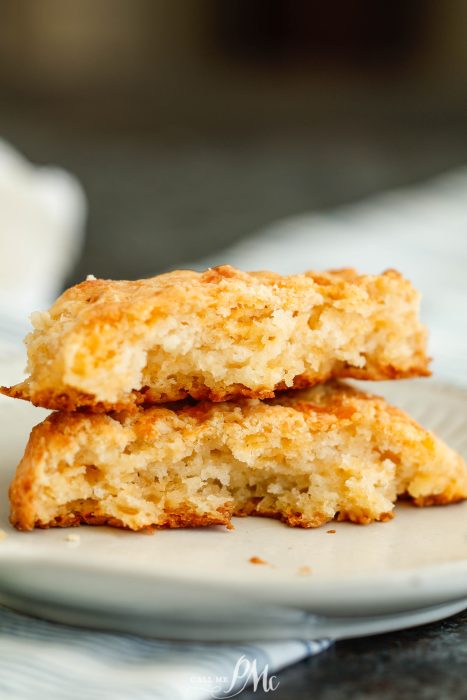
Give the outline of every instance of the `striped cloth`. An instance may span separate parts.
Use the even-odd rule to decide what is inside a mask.
[[[263,688],[263,682],[275,689],[279,681],[273,675],[282,668],[328,648],[331,641],[295,641],[232,645],[192,644],[161,641],[126,635],[84,630],[30,618],[0,606],[0,700],[131,700],[199,700],[235,697],[247,686],[259,678],[258,688]],[[264,679],[259,677],[265,671]]]

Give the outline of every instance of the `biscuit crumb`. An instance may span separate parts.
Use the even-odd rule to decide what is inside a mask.
[[[263,559],[257,556],[253,556],[249,559],[249,563],[263,565],[268,563]]]
[[[78,543],[80,542],[80,536],[79,534],[71,533],[69,534],[67,534],[65,539],[69,542]]]
[[[297,572],[299,576],[306,576],[311,574],[312,573],[312,569],[308,566],[307,565],[303,565],[298,568]]]
[[[141,534],[143,534],[147,536],[151,536],[154,534],[155,530],[155,528],[151,526],[147,526],[149,527],[145,527],[141,532]]]
[[[327,531],[327,534],[336,534],[336,530],[335,529],[331,529]]]
[[[0,541],[4,540],[7,536],[6,532],[2,530],[0,530]]]

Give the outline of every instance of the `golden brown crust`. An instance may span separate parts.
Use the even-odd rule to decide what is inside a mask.
[[[387,364],[371,371],[348,366],[342,367],[319,377],[303,374],[294,378],[292,387],[287,387],[284,382],[277,383],[272,390],[253,390],[239,384],[231,386],[229,391],[213,391],[206,387],[193,388],[190,392],[181,389],[168,393],[160,394],[149,389],[133,390],[126,401],[107,402],[103,401],[96,401],[92,395],[70,389],[65,393],[59,393],[52,390],[35,391],[31,396],[29,384],[25,382],[9,387],[0,386],[0,393],[8,397],[28,401],[37,406],[53,410],[68,411],[90,410],[95,413],[107,413],[112,411],[133,410],[139,406],[148,406],[175,402],[190,398],[201,401],[206,400],[216,403],[244,398],[265,400],[273,398],[276,394],[292,389],[305,389],[335,379],[349,379],[374,381],[395,380],[430,376],[431,372],[425,364],[402,371]]]
[[[47,313],[34,315],[35,330],[27,337],[30,377],[23,383],[0,391],[9,397],[25,399],[45,408],[69,411],[83,409],[99,412],[181,400],[187,397],[218,402],[242,398],[270,399],[278,391],[311,386],[334,377],[379,380],[429,375],[425,330],[418,317],[419,296],[409,282],[393,270],[378,276],[359,275],[351,269],[319,273],[311,272],[286,277],[269,272],[245,273],[226,265],[203,273],[177,271],[146,280],[130,281],[88,280],[66,291]]]
[[[31,393],[28,382],[24,382],[10,387],[0,386],[0,393],[11,398],[29,401],[36,406],[52,410],[69,412],[89,409],[96,413],[107,413],[114,410],[130,410],[135,408],[143,403],[142,393],[137,392],[133,392],[126,401],[107,402],[101,401],[96,402],[92,395],[83,393],[70,388],[67,393],[57,392],[51,389],[42,390]]]
[[[36,521],[33,526],[25,526],[25,519],[18,519],[12,514],[10,521],[18,530],[29,531],[34,528],[43,529],[48,529],[56,527],[68,528],[82,525],[105,526],[128,530],[136,530],[124,524],[121,519],[84,511],[76,511],[76,512],[59,515],[48,522]],[[182,511],[167,512],[164,519],[157,524],[157,529],[172,529],[196,527],[204,527],[216,525],[222,525],[230,529],[231,521],[231,511],[220,509],[217,516],[200,514],[192,510],[188,507]],[[155,525],[144,525],[139,530],[146,530],[153,529]]]
[[[312,529],[317,528],[334,520],[340,522],[346,521],[361,525],[368,525],[374,522],[388,522],[394,518],[394,512],[383,513],[377,516],[368,512],[360,512],[340,511],[333,519],[319,513],[312,519],[306,519],[301,513],[266,511],[258,511],[254,503],[249,503],[234,511],[227,509],[223,512],[219,511],[218,516],[206,515],[201,515],[188,507],[182,512],[166,513],[163,521],[154,524],[142,526],[140,530],[157,529],[173,529],[222,525],[228,529],[232,529],[231,517],[262,517],[275,519],[291,527],[298,527],[304,529]],[[28,518],[17,514],[19,510],[13,510],[10,519],[11,524],[19,530],[29,531],[35,528],[41,529],[77,527],[81,525],[107,526],[121,529],[138,531],[138,529],[126,525],[119,519],[87,512],[77,512],[59,516],[47,522],[36,521],[31,525]],[[454,504],[465,500],[467,496],[458,494],[454,496],[439,493],[439,495],[415,499],[409,497],[403,500],[408,500],[417,507],[443,506]]]
[[[384,513],[375,518],[371,513],[341,511],[333,518],[317,512],[312,519],[307,519],[300,513],[257,510],[257,503],[253,500],[234,510],[227,508],[219,511],[216,516],[197,513],[188,506],[182,511],[165,513],[165,518],[159,523],[142,526],[141,531],[154,528],[161,529],[172,529],[221,525],[231,529],[231,518],[252,516],[270,518],[278,520],[291,527],[297,527],[305,529],[317,528],[333,520],[340,521],[349,521],[355,524],[367,525],[375,521],[386,522],[394,518],[394,513]],[[36,520],[31,526],[27,517],[18,517],[18,509],[13,509],[10,521],[18,530],[29,531],[35,528],[41,529],[77,527],[81,525],[107,526],[127,530],[136,530],[126,525],[119,519],[86,511],[69,513],[58,516],[47,522]],[[448,505],[465,499],[465,496],[452,500],[444,496],[431,499],[411,499],[416,506]]]
[[[466,499],[466,495],[464,491],[460,491],[456,492],[456,490],[445,493],[433,494],[426,496],[420,496],[416,498],[409,499],[415,505],[419,507],[440,506],[448,505],[458,503]]]
[[[394,518],[394,512],[386,512],[379,514],[376,519],[370,512],[363,510],[359,510],[354,512],[346,511],[340,511],[335,519],[340,522],[347,521],[362,525],[367,525],[376,520],[379,522],[387,522]]]

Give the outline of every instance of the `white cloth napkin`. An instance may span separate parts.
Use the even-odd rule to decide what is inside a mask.
[[[15,345],[29,329],[28,317],[33,310],[47,308],[58,293],[81,248],[86,211],[86,201],[82,188],[76,179],[64,170],[53,167],[35,167],[7,143],[0,140],[0,259],[2,263],[0,267],[0,358],[2,346]]]

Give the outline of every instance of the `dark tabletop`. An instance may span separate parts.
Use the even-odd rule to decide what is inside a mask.
[[[324,210],[359,200],[374,193],[416,183],[467,163],[467,113],[415,109],[407,96],[400,103],[354,98],[330,112],[317,104],[309,106],[307,115],[297,107],[291,120],[279,117],[264,124],[262,117],[243,105],[242,120],[233,114],[228,125],[200,119],[199,123],[173,123],[131,122],[120,103],[109,108],[109,113],[95,118],[91,102],[87,105],[88,113],[27,105],[3,104],[0,91],[0,137],[9,138],[34,162],[60,164],[76,174],[84,185],[89,204],[87,234],[81,259],[69,277],[69,283],[80,281],[88,274],[125,279],[149,276],[207,256],[284,217]],[[273,103],[264,110],[274,113]],[[313,267],[312,259],[303,265]]]
[[[243,700],[258,700],[263,697],[272,700],[462,700],[467,699],[467,610],[465,612],[441,622],[405,631],[336,643],[330,650],[282,671],[278,676],[279,686],[273,693],[247,691],[241,696]]]

